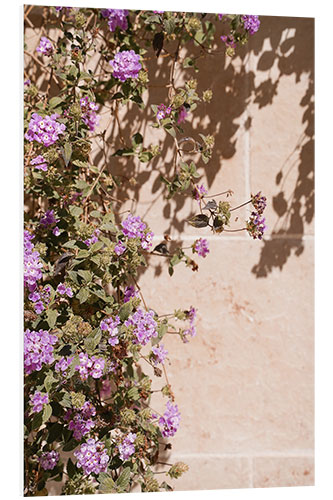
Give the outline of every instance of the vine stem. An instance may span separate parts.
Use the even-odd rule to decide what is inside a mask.
[[[245,202],[242,204],[238,206],[231,209],[230,208],[230,212],[242,207],[252,202],[251,201],[250,199],[249,201]]]

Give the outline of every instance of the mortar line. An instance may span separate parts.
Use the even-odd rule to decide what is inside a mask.
[[[314,450],[295,450],[293,451],[285,451],[277,452],[273,451],[269,452],[250,452],[252,451],[241,453],[176,453],[172,455],[174,460],[177,456],[177,458],[190,458],[199,459],[210,458],[214,459],[219,458],[223,459],[234,458],[247,458],[251,459],[262,458],[314,458],[315,455]]]
[[[251,140],[250,131],[251,127],[248,126],[250,115],[248,108],[251,104],[251,100],[248,105],[246,105],[245,109],[243,126],[244,128],[244,152],[243,159],[244,163],[244,167],[245,195],[245,199],[249,199],[251,192],[251,181],[250,177],[251,167]],[[251,53],[248,59],[245,64],[245,70],[248,74],[251,69]],[[246,76],[246,87],[247,95],[249,95],[249,80]],[[248,124],[246,129],[245,124]]]
[[[194,241],[199,238],[202,237],[210,241],[220,241],[222,242],[226,240],[229,241],[243,241],[250,242],[251,238],[248,236],[235,236],[237,235],[230,236],[222,235],[224,236],[213,235],[209,235],[201,236],[198,234],[196,235],[184,235],[178,236],[176,235],[172,236],[172,239],[182,241]],[[314,235],[290,234],[284,235],[265,235],[263,241],[268,240],[293,240],[310,241],[314,240]],[[154,242],[160,241],[164,239],[164,235],[159,235],[155,234],[153,238]]]

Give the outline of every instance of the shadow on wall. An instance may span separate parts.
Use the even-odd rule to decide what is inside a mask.
[[[279,93],[279,82],[284,75],[294,75],[296,84],[304,73],[308,79],[308,87],[299,104],[304,110],[300,131],[305,128],[290,156],[282,165],[275,179],[276,193],[269,202],[276,213],[276,222],[271,233],[271,239],[263,241],[259,262],[251,269],[256,277],[266,277],[275,267],[282,269],[291,254],[298,256],[303,252],[304,225],[312,222],[314,211],[314,19],[261,16],[260,31],[250,38],[249,44],[238,49],[235,60],[227,61],[219,37],[226,32],[226,25],[215,20],[215,16],[208,14],[204,19],[214,21],[216,28],[215,38],[219,43],[215,54],[202,56],[202,49],[192,44],[188,46],[186,55],[196,58],[196,63],[199,69],[198,94],[210,87],[213,91],[213,101],[208,105],[202,104],[196,109],[193,123],[184,123],[184,135],[199,139],[199,134],[214,134],[215,146],[209,168],[205,168],[201,160],[195,155],[183,159],[195,161],[204,181],[210,189],[218,173],[223,176],[223,169],[228,167],[225,162],[236,154],[240,127],[251,129],[251,117],[243,124],[241,118],[252,102],[260,108],[273,105]],[[117,132],[116,120],[112,119],[108,130],[101,130],[99,136],[104,136],[106,149],[104,153],[97,148],[92,159],[94,165],[100,166],[106,162],[110,172],[126,181],[117,188],[115,197],[123,201],[132,200],[131,209],[134,213],[141,196],[147,197],[147,187],[154,199],[142,215],[146,218],[158,198],[165,195],[165,186],[161,183],[159,174],[171,179],[174,172],[174,143],[170,136],[163,138],[160,156],[152,160],[150,164],[142,164],[130,157],[123,158],[112,156],[115,151],[124,147],[124,142],[130,147],[132,137],[141,125],[140,132],[145,138],[145,133],[152,137],[151,123],[155,121],[150,104],[168,103],[166,85],[169,81],[171,57],[157,58],[150,48],[145,57],[149,72],[149,94],[143,98],[147,104],[144,111],[133,105],[121,118],[121,133]],[[168,222],[167,233],[174,229],[180,233],[184,230],[186,222],[179,214],[185,203],[185,197],[179,195],[165,201],[163,216]],[[285,181],[296,168],[297,178],[291,195],[287,198],[284,189]],[[176,75],[175,86],[183,84],[176,78],[180,76],[186,80],[197,77],[193,68],[181,69]],[[35,8],[30,17],[35,27],[41,25],[41,9]],[[267,79],[256,86],[255,71],[268,71]],[[257,65],[250,70],[248,62],[252,54]],[[269,69],[278,66],[278,75],[274,80]],[[268,38],[272,49],[264,51],[264,41]],[[32,60],[25,68],[29,76],[32,71]],[[293,36],[286,38],[285,31],[289,29]],[[51,86],[51,92],[58,93],[56,86]],[[172,54],[172,43],[167,48]],[[110,109],[110,119],[114,112]],[[133,178],[138,183],[133,185]],[[143,196],[142,189],[146,184]]]

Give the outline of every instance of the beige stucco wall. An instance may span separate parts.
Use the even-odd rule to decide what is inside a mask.
[[[313,196],[313,65],[314,23],[313,19],[262,17],[260,30],[232,61],[221,55],[199,60],[199,89],[211,88],[214,93],[212,104],[201,107],[185,128],[187,133],[215,134],[216,144],[212,160],[206,167],[200,162],[200,172],[212,195],[229,188],[235,191],[231,201],[235,205],[248,199],[251,193],[261,190],[268,198],[266,217],[268,230],[263,242],[253,241],[244,233],[213,235],[205,230],[196,230],[184,222],[197,210],[196,202],[178,197],[169,202],[163,199],[163,187],[158,182],[159,174],[170,171],[173,152],[172,139],[149,127],[148,119],[153,118],[149,108],[142,112],[134,108],[121,118],[125,138],[138,131],[139,119],[147,146],[152,142],[161,144],[162,155],[150,165],[110,158],[108,162],[112,171],[137,179],[141,190],[128,187],[117,195],[136,199],[123,204],[122,210],[129,208],[147,221],[156,235],[156,245],[166,231],[175,239],[190,244],[198,237],[206,235],[210,244],[210,253],[206,259],[198,259],[199,273],[178,265],[173,278],[169,277],[162,258],[151,256],[149,269],[142,273],[139,282],[147,304],[161,314],[169,313],[175,308],[193,305],[198,309],[198,335],[185,345],[171,334],[164,343],[170,354],[168,373],[182,416],[182,425],[173,439],[168,461],[182,460],[189,464],[190,471],[174,483],[177,490],[305,485],[314,484],[314,374],[313,261],[314,253]],[[150,84],[162,83],[168,78],[169,64],[152,59],[149,63]],[[166,91],[152,86],[145,98],[149,104],[166,102]],[[38,41],[38,32],[27,29],[27,39],[32,48]],[[176,85],[196,74],[176,71]],[[92,158],[97,166],[102,164],[97,138]],[[118,136],[108,143],[110,154],[121,146]],[[240,219],[249,213],[245,206],[237,214]],[[110,114],[106,111],[101,127],[109,122]],[[105,136],[111,137],[114,121]]]

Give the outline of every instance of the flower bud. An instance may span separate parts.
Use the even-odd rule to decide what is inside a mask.
[[[213,94],[212,90],[208,89],[204,91],[202,97],[203,101],[209,103],[211,101]]]
[[[189,466],[186,464],[182,462],[177,462],[171,467],[167,473],[171,478],[175,478],[176,479],[180,477],[183,473],[188,471],[189,470]]]

